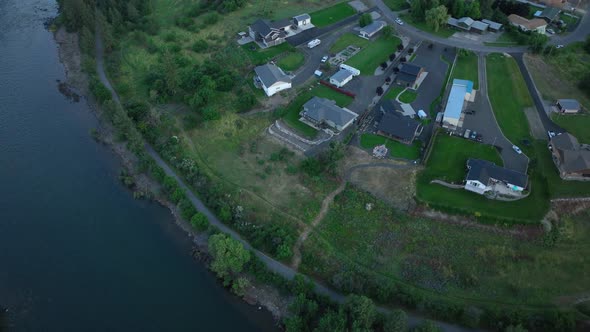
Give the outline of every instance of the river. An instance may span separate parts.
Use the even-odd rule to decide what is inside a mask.
[[[132,194],[117,179],[121,164],[108,147],[96,143],[88,133],[98,126],[96,118],[85,102],[71,102],[59,92],[57,80],[65,80],[64,68],[59,61],[57,46],[51,33],[44,28],[44,22],[58,13],[54,0],[0,0],[0,306],[8,308],[8,329],[16,331],[275,331],[274,322],[269,313],[248,305],[223,289],[212,274],[190,257],[191,241],[174,223],[169,211],[155,203],[133,199]]]

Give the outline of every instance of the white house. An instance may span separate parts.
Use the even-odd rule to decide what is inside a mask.
[[[296,27],[300,28],[311,24],[311,18],[309,14],[305,13],[306,14],[303,14],[293,17],[293,23]]]
[[[466,177],[464,189],[477,193],[481,195],[491,191],[500,191],[503,193],[520,193],[527,187],[528,177],[526,174],[498,166],[491,162],[479,159],[468,159],[467,163],[468,173]],[[496,186],[502,186],[498,189]]]
[[[280,68],[273,64],[264,64],[266,65],[259,66],[255,68],[255,78],[256,82],[260,84],[267,96],[271,96],[277,93],[277,92],[291,88],[292,86],[291,78],[283,72]]]
[[[340,69],[340,70],[330,77],[329,82],[339,88],[343,87],[346,84],[353,79],[353,74],[349,71],[345,69]]]

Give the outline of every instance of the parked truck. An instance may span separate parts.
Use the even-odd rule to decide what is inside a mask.
[[[321,42],[321,40],[319,39],[315,39],[307,43],[307,45],[309,49],[310,47],[310,49],[315,47],[319,45]]]

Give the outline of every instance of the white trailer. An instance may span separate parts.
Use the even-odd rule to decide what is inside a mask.
[[[308,41],[307,47],[311,49],[312,48],[316,47],[317,46],[321,43],[321,40],[319,39],[315,39],[313,40],[309,42]]]
[[[349,71],[354,76],[359,76],[361,71],[351,66],[344,64],[340,64],[340,69],[343,69]]]

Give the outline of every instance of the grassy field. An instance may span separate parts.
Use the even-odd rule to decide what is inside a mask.
[[[405,0],[384,0],[383,2],[393,11],[399,11],[403,10],[408,9],[410,8],[410,4]]]
[[[435,32],[429,25],[424,22],[419,22],[414,20],[410,14],[403,14],[399,17],[406,23],[412,25],[421,30],[443,38],[447,38],[453,35],[456,31],[449,28],[445,26],[440,27],[438,31]]]
[[[474,89],[478,89],[479,85],[478,76],[478,58],[476,54],[470,52],[469,54],[463,55],[458,55],[451,76],[452,79],[460,79],[469,80],[474,83]]]
[[[354,293],[372,292],[386,302],[399,300],[396,296],[387,292],[402,285],[428,296],[440,297],[462,306],[468,304],[486,304],[499,309],[503,306],[515,305],[519,307],[536,306],[544,307],[553,305],[560,296],[584,294],[590,288],[590,278],[582,278],[590,268],[590,248],[587,244],[587,238],[590,234],[590,224],[586,222],[590,214],[565,218],[560,230],[563,234],[554,247],[543,246],[542,241],[527,241],[466,226],[459,226],[433,220],[411,218],[396,211],[376,198],[349,186],[344,192],[337,196],[327,216],[306,242],[303,251],[302,269],[309,274],[319,276],[338,289]],[[373,206],[369,212],[365,207],[369,202]]]
[[[373,75],[375,71],[380,64],[388,60],[389,55],[396,51],[397,47],[401,42],[397,37],[390,37],[380,36],[379,38],[373,41],[365,48],[348,60],[345,63],[360,70],[362,75]]]
[[[349,5],[345,2],[343,2],[333,6],[316,11],[310,14],[311,18],[311,22],[317,27],[322,27],[330,25],[340,21],[346,18],[355,14],[355,10]]]
[[[305,103],[314,96],[316,96],[328,99],[334,100],[339,107],[344,107],[350,104],[354,100],[352,98],[337,92],[323,85],[318,85],[310,91],[308,90],[298,95],[286,108],[283,118],[287,124],[302,135],[311,138],[315,137],[317,134],[317,130],[300,121],[299,121],[301,109]]]
[[[493,147],[456,137],[440,134],[436,138],[436,143],[428,160],[424,171],[419,175],[417,183],[417,198],[421,201],[438,209],[455,213],[460,213],[477,217],[483,216],[482,221],[491,222],[500,219],[512,222],[523,223],[537,223],[543,216],[548,208],[548,196],[545,185],[539,175],[531,176],[532,184],[532,192],[529,197],[515,202],[504,202],[490,200],[480,195],[460,189],[450,189],[437,184],[431,184],[430,181],[436,179],[457,183],[461,183],[466,175],[466,162],[468,158],[474,158],[488,160],[501,166],[502,162],[498,153]]]
[[[391,87],[385,95],[384,98],[387,99],[395,99],[404,89],[405,88],[398,85],[392,85]]]
[[[417,97],[417,92],[412,90],[406,90],[406,91],[402,93],[399,97],[400,102],[405,103],[412,103]]]
[[[246,53],[248,57],[254,65],[261,65],[266,63],[271,60],[275,59],[280,55],[284,53],[293,54],[301,54],[295,52],[295,48],[288,43],[282,43],[282,44],[264,49],[260,49],[260,47],[255,43],[251,43],[240,46]]]
[[[389,150],[391,157],[403,158],[411,160],[415,160],[420,158],[420,153],[422,145],[420,141],[416,141],[411,145],[407,145],[387,138],[376,134],[365,133],[360,136],[360,144],[363,148],[372,150],[375,146],[385,144]]]
[[[522,139],[528,139],[530,135],[528,122],[522,109],[533,106],[532,100],[518,67],[514,59],[510,57],[506,57],[501,54],[495,53],[487,56],[486,65],[489,98],[496,118],[503,133],[509,140],[515,144],[519,144]]]
[[[305,58],[303,54],[299,52],[293,52],[289,53],[280,59],[277,63],[279,67],[285,71],[294,71],[298,69],[304,64],[305,60]]]
[[[590,144],[590,115],[586,114],[576,115],[568,115],[552,114],[551,118],[555,122],[560,126],[564,128],[578,139],[580,143]]]
[[[351,33],[346,33],[339,37],[337,41],[330,47],[330,53],[335,54],[343,50],[347,47],[351,45],[358,46],[356,47],[364,48],[371,43],[369,40],[362,38],[355,34]]]

